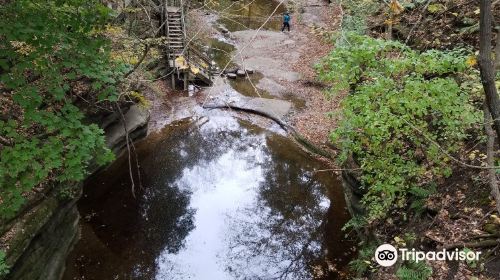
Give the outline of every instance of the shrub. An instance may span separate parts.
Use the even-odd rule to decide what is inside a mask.
[[[88,162],[95,157],[100,164],[112,158],[111,152],[105,147],[103,131],[95,125],[86,123],[83,114],[76,105],[79,96],[85,94],[99,96],[99,100],[117,100],[116,85],[119,79],[127,70],[124,64],[115,64],[110,60],[109,43],[101,34],[109,17],[109,10],[96,0],[89,1],[79,0],[60,1],[48,0],[18,0],[0,6],[0,90],[4,103],[0,108],[0,134],[4,142],[0,150],[0,218],[13,217],[25,201],[25,196],[37,186],[51,185],[47,182],[60,182],[77,181],[84,178]]]
[[[340,91],[349,91],[349,95],[343,100],[341,113],[343,117],[337,128],[331,133],[331,139],[341,150],[339,161],[344,162],[350,155],[359,162],[362,170],[362,184],[367,192],[363,199],[367,212],[366,222],[372,222],[385,218],[388,212],[395,207],[405,207],[411,190],[425,188],[428,183],[438,178],[451,175],[450,159],[442,151],[453,153],[459,149],[463,140],[467,138],[466,131],[481,120],[481,112],[474,107],[466,90],[460,83],[461,73],[468,71],[467,52],[463,50],[443,51],[430,50],[422,53],[417,52],[398,42],[381,40],[350,33],[347,38],[349,43],[336,48],[317,66],[321,79],[332,84],[329,94],[334,94]]]

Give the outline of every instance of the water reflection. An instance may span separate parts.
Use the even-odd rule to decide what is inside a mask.
[[[349,243],[341,243],[342,238],[341,234],[336,234],[334,246],[329,246],[327,241],[333,232],[339,233],[343,223],[349,218],[340,208],[343,203],[341,194],[338,190],[332,189],[338,196],[331,201],[328,194],[328,182],[337,183],[312,171],[319,167],[318,162],[305,160],[306,156],[300,149],[284,145],[282,137],[270,137],[268,143],[270,156],[264,165],[265,180],[260,184],[257,195],[253,203],[231,218],[234,230],[228,239],[227,268],[236,279],[293,279],[338,278],[342,275],[338,270],[346,265],[346,256],[343,254],[349,250]],[[334,208],[334,214],[329,210]]]
[[[331,262],[342,267],[348,258],[342,256],[341,247],[340,227],[348,217],[344,208],[343,197],[335,177],[313,171],[325,167],[319,162],[311,158],[288,139],[251,125],[239,122],[235,118],[213,116],[208,120],[193,123],[187,120],[173,124],[159,134],[153,135],[136,146],[142,167],[143,189],[137,192],[137,200],[131,195],[126,158],[122,158],[86,183],[85,196],[79,206],[82,217],[82,238],[68,260],[68,267],[64,279],[307,279],[320,274]],[[323,273],[324,279],[332,277],[332,273]]]
[[[267,19],[279,4],[278,2],[266,0],[242,0],[238,1],[228,0],[220,0],[213,8],[220,12],[220,17],[219,21],[231,31],[235,31],[253,29],[259,28]],[[274,16],[269,19],[267,23],[263,27],[264,29],[273,30],[280,30],[282,22],[281,19],[282,14],[287,10],[284,4],[283,4],[278,7]]]

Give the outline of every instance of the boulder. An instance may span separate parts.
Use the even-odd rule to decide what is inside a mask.
[[[131,139],[135,139],[141,137],[145,134],[147,130],[147,126],[149,119],[150,115],[148,110],[138,105],[132,105],[128,111],[124,115],[125,123]],[[124,128],[123,121],[121,118],[118,122],[106,129],[106,142],[107,146],[111,148],[117,154],[122,148],[126,146],[126,132]]]
[[[254,70],[250,68],[246,68],[246,70],[245,70],[247,74],[253,74],[254,72]]]
[[[245,71],[240,69],[241,70],[237,70],[236,74],[237,76],[242,77],[246,76],[246,72]]]
[[[231,67],[227,68],[225,71],[224,69],[224,74],[227,74],[232,73],[236,74],[236,72],[240,69],[236,67]]]

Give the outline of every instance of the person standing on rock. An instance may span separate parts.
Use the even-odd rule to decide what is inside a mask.
[[[286,12],[283,17],[283,26],[281,30],[283,33],[286,27],[287,28],[289,33],[290,31],[290,22],[291,18],[288,12]]]

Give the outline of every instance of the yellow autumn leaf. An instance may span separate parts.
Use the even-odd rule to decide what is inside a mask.
[[[474,56],[469,56],[466,61],[466,63],[469,67],[473,67],[473,66],[477,65],[477,58]]]
[[[428,11],[429,12],[434,14],[440,12],[444,11],[447,8],[442,4],[433,4],[429,5],[427,9]]]
[[[469,154],[468,158],[471,160],[474,160],[476,158],[476,154],[474,153],[470,153],[472,154]]]
[[[191,72],[196,75],[197,74],[201,71],[200,70],[198,67],[192,66],[191,65],[190,70]]]
[[[404,9],[402,5],[400,4],[398,0],[392,0],[390,4],[390,8],[392,13],[396,15],[397,15],[404,11]]]
[[[189,67],[184,56],[180,56],[175,59],[175,66],[180,69],[188,69]]]
[[[129,62],[130,64],[134,65],[138,63],[139,61],[140,60],[136,57],[130,57]]]
[[[25,42],[19,41],[10,41],[11,46],[14,48],[17,53],[24,55],[28,55],[34,51],[35,51],[35,48],[29,44]]]

